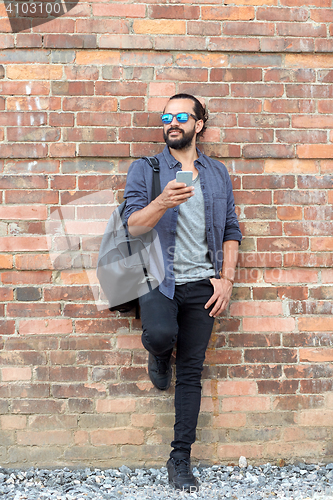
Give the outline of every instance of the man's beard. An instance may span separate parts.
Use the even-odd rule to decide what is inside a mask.
[[[168,130],[167,134],[163,129],[163,136],[166,143],[168,147],[169,147],[176,150],[188,149],[190,146],[192,142],[193,138],[195,134],[195,127],[190,131],[186,133],[182,130],[178,128],[174,127],[174,128]],[[178,132],[179,130],[182,135],[183,136],[178,139],[174,139],[170,138],[168,134],[173,130],[177,130]]]

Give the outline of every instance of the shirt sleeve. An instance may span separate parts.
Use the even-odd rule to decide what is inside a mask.
[[[148,199],[147,186],[144,169],[143,165],[142,160],[137,160],[132,163],[128,171],[124,196],[126,200],[126,206],[125,211],[124,222],[127,224],[128,219],[132,213],[142,209],[148,205],[149,201]]]
[[[235,206],[234,197],[233,193],[231,180],[228,172],[226,172],[227,190],[227,209],[226,222],[224,234],[223,241],[234,240],[239,242],[240,245],[242,237],[239,224],[235,210]]]

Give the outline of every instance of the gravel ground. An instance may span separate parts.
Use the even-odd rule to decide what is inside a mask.
[[[96,469],[72,470],[68,468],[49,470],[33,468],[26,470],[0,468],[0,500],[118,500],[123,499],[132,500],[207,499],[220,500],[224,499],[251,500],[274,499],[309,500],[333,500],[333,464],[308,464],[300,463],[279,467],[268,463],[260,466],[230,466],[194,467],[193,471],[200,481],[200,492],[194,493],[176,492],[168,486],[167,472],[165,467],[158,469],[138,469],[132,470],[125,466],[115,469],[102,470]]]

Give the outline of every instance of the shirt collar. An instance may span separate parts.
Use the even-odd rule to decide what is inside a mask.
[[[170,152],[168,146],[166,145],[162,153],[163,153],[165,159],[169,167],[169,168],[173,168],[177,166],[179,162]],[[205,160],[203,153],[197,148],[196,148],[198,156],[198,160],[194,161],[199,163],[204,167],[206,167]]]

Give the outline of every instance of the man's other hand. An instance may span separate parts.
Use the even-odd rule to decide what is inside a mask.
[[[186,184],[178,182],[174,179],[167,184],[164,189],[160,196],[155,200],[162,204],[163,204],[165,208],[172,208],[181,204],[187,201],[190,197],[194,195],[194,187],[192,186],[186,187]]]
[[[232,291],[232,286],[231,282],[225,279],[221,279],[211,278],[210,281],[214,288],[214,293],[205,305],[205,308],[208,309],[215,301],[215,304],[209,315],[215,318],[223,312],[227,307],[231,297]]]

